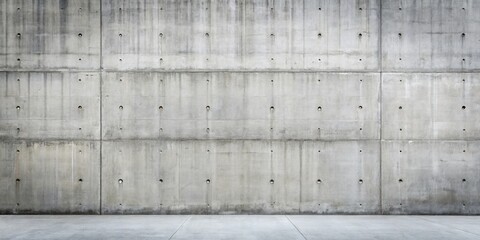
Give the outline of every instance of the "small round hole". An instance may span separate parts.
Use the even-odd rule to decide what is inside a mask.
[[[462,182],[466,182],[466,179],[462,179]]]
[[[80,106],[78,106],[78,109],[81,110],[83,108],[80,104]]]
[[[20,182],[20,178],[19,180],[17,177],[16,182]]]
[[[19,153],[20,151],[21,150],[17,149],[16,152]]]
[[[274,110],[274,106],[271,106],[270,109],[272,112]]]
[[[159,182],[162,183],[163,183],[163,179],[159,179]]]
[[[462,106],[462,109],[465,110],[466,108],[466,106]]]
[[[363,106],[359,105],[361,106],[358,106],[359,109],[363,109]]]
[[[358,182],[360,183],[358,184],[363,184],[363,180],[361,179],[360,178]]]
[[[122,110],[123,110],[123,106],[119,106],[119,109]]]
[[[399,109],[402,110],[404,108],[401,106],[399,106]]]
[[[16,38],[21,38],[21,34],[19,33],[18,32],[16,36],[18,37]]]
[[[80,130],[82,130],[82,128],[77,129]]]
[[[206,109],[207,111],[210,110],[210,106],[206,106]]]
[[[361,37],[363,36],[362,33],[359,33],[358,36]]]
[[[398,130],[403,131],[403,129],[401,128]]]
[[[78,37],[82,37],[83,35],[84,34],[80,33],[79,32]]]
[[[269,35],[272,37],[276,36],[272,33]]]
[[[318,33],[317,37],[318,35],[318,37],[322,37],[322,33]]]
[[[322,183],[321,179],[317,179],[316,183],[318,184]]]
[[[159,37],[163,37],[163,33],[159,33]]]
[[[206,131],[207,133],[210,132],[210,128],[206,128]]]
[[[83,182],[83,179],[79,178],[81,179],[78,179],[79,182]]]
[[[22,108],[20,106],[16,106],[16,109],[19,110]]]
[[[362,129],[364,128],[359,128],[360,131],[364,130]]]
[[[210,178],[209,180],[208,178],[206,181],[207,184],[210,184],[211,182]]]
[[[204,36],[209,37],[209,33],[208,32],[204,34],[206,35]]]
[[[319,111],[323,110],[322,109],[322,107],[320,106],[316,109]]]
[[[163,110],[163,106],[159,106],[158,108],[159,110]]]
[[[462,33],[461,36],[464,37],[465,37],[465,33]]]
[[[123,179],[118,179],[118,183],[121,184],[123,183]]]
[[[402,183],[403,181],[403,179],[399,179],[398,182]]]
[[[274,180],[272,179],[268,182],[270,182],[270,184],[274,184]]]
[[[120,37],[124,36],[120,33],[119,36]]]
[[[398,36],[401,37],[402,37],[402,33],[398,33]]]

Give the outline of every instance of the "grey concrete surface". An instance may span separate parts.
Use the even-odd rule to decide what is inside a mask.
[[[324,0],[320,1],[198,0],[120,0],[1,0],[0,9],[0,213],[73,213],[244,214],[480,214],[479,188],[480,92],[479,64],[480,2],[469,0]]]
[[[129,216],[67,216],[63,215],[51,216],[37,216],[19,215],[17,216],[0,216],[0,239],[243,239],[345,239],[400,239],[405,240],[412,239],[480,239],[480,217],[476,216],[338,216],[284,215],[269,216],[261,215],[227,215],[207,216],[203,215]]]
[[[126,0],[118,1],[104,0],[102,4],[103,36],[103,60],[105,69],[117,70],[160,69],[218,69],[227,70],[236,69],[257,70],[285,69],[350,70],[375,70],[378,65],[378,40],[380,7],[378,0],[344,1],[331,0],[323,1],[257,1],[253,0],[237,1],[159,1],[153,0],[134,2]]]
[[[386,212],[393,213],[422,213],[451,214],[472,213],[479,214],[480,185],[479,172],[480,147],[478,141],[395,141],[382,141],[382,179],[383,207]]]

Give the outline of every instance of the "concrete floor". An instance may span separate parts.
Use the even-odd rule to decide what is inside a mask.
[[[480,239],[480,216],[343,216],[283,215],[214,215],[205,216],[199,215],[135,216],[131,215],[127,216],[111,215],[87,216],[57,215],[53,216],[37,215],[32,216],[22,215],[5,215],[0,217],[0,239],[149,239],[153,238],[158,239],[436,239]]]

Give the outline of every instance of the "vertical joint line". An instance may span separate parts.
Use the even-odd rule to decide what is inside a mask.
[[[380,133],[379,150],[379,208],[380,214],[383,214],[383,203],[382,182],[383,184],[382,177],[382,146],[383,136],[382,132],[383,126],[383,117],[382,119],[383,111],[383,56],[382,51],[383,53],[382,45],[383,39],[382,41],[383,35],[382,31],[383,19],[382,20],[383,13],[382,0],[379,0],[379,37],[379,55],[378,60],[379,58],[380,82],[380,90],[379,88],[380,94],[380,128],[379,135]]]
[[[100,81],[99,87],[100,97],[100,168],[99,177],[100,185],[99,183],[100,189],[99,198],[99,209],[100,213],[98,214],[102,215],[103,214],[102,209],[102,193],[103,189],[102,184],[103,178],[102,180],[103,174],[102,175],[103,169],[103,157],[102,153],[103,149],[103,113],[102,115],[103,109],[103,93],[102,89],[103,85],[103,41],[102,37],[103,33],[103,23],[102,0],[99,1],[100,7],[99,5],[100,11],[100,20],[100,57],[99,61],[100,65],[99,77]]]

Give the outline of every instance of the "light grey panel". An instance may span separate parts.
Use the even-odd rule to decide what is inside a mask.
[[[383,70],[399,71],[404,70],[425,70],[430,71],[447,70],[467,70],[480,68],[480,48],[478,48],[478,40],[480,36],[480,29],[479,25],[480,19],[480,2],[463,0],[444,0],[440,1],[422,0],[387,0],[382,2],[382,54]]]
[[[7,43],[6,45],[7,39],[7,20],[6,22],[7,16],[7,11],[4,10],[7,9],[7,1],[1,1],[0,4],[0,55],[0,68],[6,66],[7,52]]]
[[[379,139],[380,132],[379,91],[379,74],[304,73],[142,73],[131,73],[110,72],[104,74],[103,95],[103,131],[105,139],[325,139],[332,140],[355,139]]]
[[[307,141],[301,145],[301,200],[300,204],[302,213],[323,213],[321,214],[347,213],[352,214],[357,213],[368,214],[379,213],[380,209],[380,145],[379,141],[335,141],[331,142]]]
[[[478,177],[480,172],[480,142],[476,141],[384,141],[382,145],[382,204],[384,213],[393,214],[480,214],[480,189],[478,188],[480,181]]]
[[[81,72],[1,72],[0,77],[0,90],[2,94],[0,98],[0,139],[41,139],[45,140],[66,139],[100,139],[100,77],[99,73]]]
[[[89,141],[50,141],[46,142],[26,141],[1,141],[0,146],[0,199],[0,213],[100,213],[100,143]]]
[[[383,74],[382,133],[384,139],[425,139],[466,140],[479,139],[480,133],[480,94],[480,75],[472,73],[400,73],[398,74]]]
[[[1,15],[6,15],[7,30],[5,43],[0,41],[0,48],[5,49],[3,53],[5,57],[0,60],[0,67],[12,69],[40,69],[44,70],[51,69],[100,69],[100,0],[94,0],[77,1],[69,0],[16,0],[14,1],[5,1],[7,6],[1,9]]]
[[[102,211],[106,213],[196,213],[267,213],[298,212],[299,191],[300,155],[298,142],[242,141],[106,141],[103,146]]]
[[[123,1],[106,0],[102,2],[103,6],[103,61],[106,69],[121,70],[146,69],[264,69],[373,70],[378,68],[378,60],[379,0],[340,1],[336,0],[319,1],[256,1],[252,0],[240,1],[173,1],[169,0]]]

